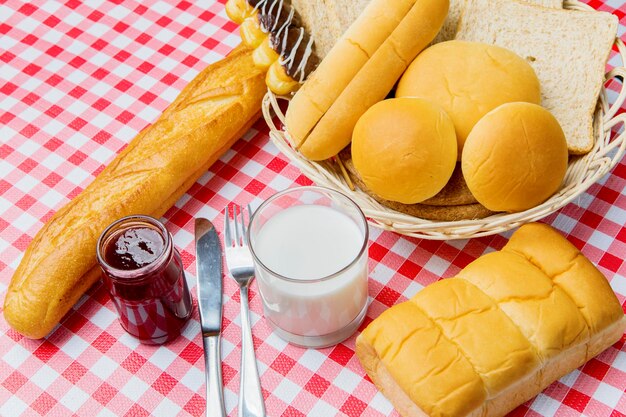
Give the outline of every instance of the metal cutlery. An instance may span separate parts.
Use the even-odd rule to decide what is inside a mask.
[[[206,399],[207,403],[206,412],[207,417],[226,416],[223,397],[223,386],[221,366],[221,346],[220,341],[222,317],[222,247],[217,233],[212,223],[205,218],[196,218],[195,223],[195,233],[197,276],[197,295],[205,358],[206,392]]]
[[[254,266],[246,236],[246,231],[252,212],[248,204],[248,218],[246,222],[243,208],[237,206],[233,206],[233,219],[231,224],[227,206],[225,210],[224,238],[225,242],[225,253],[228,269],[240,288],[242,337],[242,347],[239,400],[238,405],[238,416],[243,417],[265,417],[265,409],[254,349],[249,316],[248,291],[250,285],[254,279]]]

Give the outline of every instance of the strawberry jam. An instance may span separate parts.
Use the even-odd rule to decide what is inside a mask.
[[[192,309],[191,295],[188,288],[179,252],[173,246],[171,235],[159,221],[151,217],[138,215],[123,218],[110,225],[99,238],[97,249],[97,258],[103,272],[103,281],[119,314],[121,324],[126,331],[146,344],[161,344],[176,338],[191,315]]]

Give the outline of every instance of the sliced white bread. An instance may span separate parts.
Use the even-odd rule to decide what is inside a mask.
[[[292,0],[291,3],[300,16],[302,25],[314,39],[316,52],[319,58],[323,59],[341,36],[357,18],[369,3],[372,0]]]
[[[446,20],[441,30],[433,42],[436,43],[454,39],[460,19],[464,11],[466,0],[450,0],[450,9]],[[563,0],[525,0],[526,2],[552,8],[562,8],[563,4]]]
[[[540,81],[542,93],[542,105],[552,112],[561,125],[567,138],[569,154],[585,154],[593,148],[594,142],[593,117],[604,78],[607,60],[616,36],[618,21],[617,17],[605,12],[552,9],[513,0],[468,0],[456,34],[457,39],[489,43],[510,49],[528,61],[535,71]]]

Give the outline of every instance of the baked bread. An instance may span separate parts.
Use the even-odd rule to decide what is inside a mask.
[[[388,39],[416,2],[415,0],[406,0],[390,3],[385,0],[372,0],[326,55],[315,71],[290,101],[285,123],[289,131],[289,136],[292,141],[292,145],[297,148],[301,147],[324,115],[368,61]],[[371,27],[375,24],[376,28]]]
[[[600,90],[603,85],[606,64],[617,33],[618,17],[605,12],[550,9],[512,0],[467,0],[466,7],[456,35],[456,39],[494,44],[511,50],[527,60],[534,69],[541,84],[542,104],[557,118],[565,134],[570,154],[583,154],[589,152],[594,146],[593,118]]]
[[[453,40],[431,46],[418,55],[399,80],[395,95],[399,97],[421,97],[432,101],[442,106],[452,119],[455,126],[458,144],[458,157],[460,161],[466,138],[476,123],[487,113],[504,103],[517,102],[541,103],[540,84],[532,68],[524,59],[507,49],[483,43]]]
[[[41,338],[47,335],[83,294],[101,275],[96,263],[96,242],[102,231],[112,222],[127,215],[144,214],[161,217],[186,191],[236,140],[242,136],[259,116],[262,98],[266,91],[263,72],[253,64],[251,49],[238,48],[225,59],[209,66],[191,81],[157,121],[137,135],[121,153],[78,195],[54,215],[35,236],[11,280],[4,302],[4,315],[7,322],[17,331],[29,338]]]
[[[388,200],[409,204],[419,203],[432,197],[441,191],[450,178],[456,166],[457,152],[457,144],[454,126],[451,119],[441,107],[430,101],[418,98],[392,98],[377,103],[367,110],[357,122],[352,136],[351,151],[354,165],[360,177],[374,193]]]
[[[474,127],[467,139],[463,152],[461,164],[464,178],[471,192],[482,205],[494,211],[516,212],[526,210],[541,204],[559,189],[565,176],[568,164],[568,153],[567,144],[563,131],[555,117],[547,110],[536,104],[521,102],[504,104],[487,113]]]
[[[304,108],[293,105],[305,94],[310,98],[315,97],[315,102],[319,102],[324,94],[330,93],[325,90],[319,91],[310,87],[319,84],[332,84],[338,75],[329,70],[327,79],[314,82],[313,76],[317,76],[317,71],[296,94],[287,110],[285,121],[286,128],[301,154],[311,160],[323,160],[334,156],[350,142],[354,126],[363,113],[373,105],[386,97],[408,65],[422,49],[430,43],[443,23],[448,9],[448,0],[419,0],[413,4],[391,33],[367,60],[352,78],[346,78],[347,84],[340,86],[339,94],[332,92],[336,99],[328,100],[332,104],[326,108],[322,107],[317,115],[318,119],[313,125],[310,131],[304,132],[305,136],[295,135],[291,132],[297,128],[303,118],[308,118],[309,105]],[[346,64],[342,59],[327,64],[333,66],[335,73]],[[328,57],[321,64],[326,64]]]
[[[340,152],[338,156],[352,182],[362,191],[384,206],[399,212],[427,220],[442,221],[452,221],[484,218],[495,213],[478,203],[469,191],[462,176],[461,167],[458,163],[450,179],[444,188],[432,198],[416,204],[405,204],[398,202],[386,200],[369,190],[360,177],[353,164],[349,147]]]
[[[228,0],[226,4],[227,15],[236,23],[240,25],[240,32],[243,43],[255,49],[253,56],[257,64],[262,68],[267,70],[266,82],[270,90],[279,95],[285,95],[297,90],[308,76],[326,56],[338,40],[372,2],[376,2],[384,6],[379,16],[384,18],[399,2],[381,2],[377,0],[291,0]],[[459,20],[464,8],[465,0],[450,0],[450,8],[442,28],[435,39],[434,43],[453,39]],[[562,0],[526,0],[532,3],[550,7],[562,7]],[[372,27],[369,32],[375,33]],[[379,26],[377,20],[374,25]]]
[[[535,223],[522,226],[501,251],[484,255],[466,267],[454,278],[445,279],[425,288],[410,300],[390,308],[373,321],[356,339],[356,353],[368,375],[404,417],[429,416],[501,416],[538,394],[552,382],[581,365],[620,339],[626,327],[626,320],[620,304],[604,276],[577,249],[550,226]]]

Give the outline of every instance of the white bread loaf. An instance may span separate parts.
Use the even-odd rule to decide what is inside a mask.
[[[593,117],[599,93],[603,83],[606,63],[617,32],[618,17],[605,12],[550,9],[512,0],[467,0],[465,10],[458,28],[457,39],[481,42],[497,45],[511,50],[529,61],[541,83],[542,103],[557,119],[563,128],[571,154],[583,154],[590,151],[594,144]]]
[[[369,376],[403,416],[501,416],[535,396],[555,380],[571,371],[619,340],[626,326],[626,320],[620,304],[604,276],[571,244],[556,231],[547,225],[535,223],[522,226],[501,251],[484,255],[466,267],[454,278],[445,279],[425,288],[410,300],[388,309],[370,324],[356,340],[356,353]]]
[[[39,231],[28,247],[11,281],[4,302],[4,316],[8,323],[17,331],[29,338],[41,338],[47,335],[89,287],[100,278],[100,269],[96,263],[96,243],[100,234],[112,222],[127,215],[144,214],[161,217],[230,146],[246,132],[259,115],[262,98],[266,91],[263,72],[254,66],[249,48],[237,48],[227,58],[209,66],[192,80],[156,122],[139,133],[119,155],[78,195],[58,211]]]

